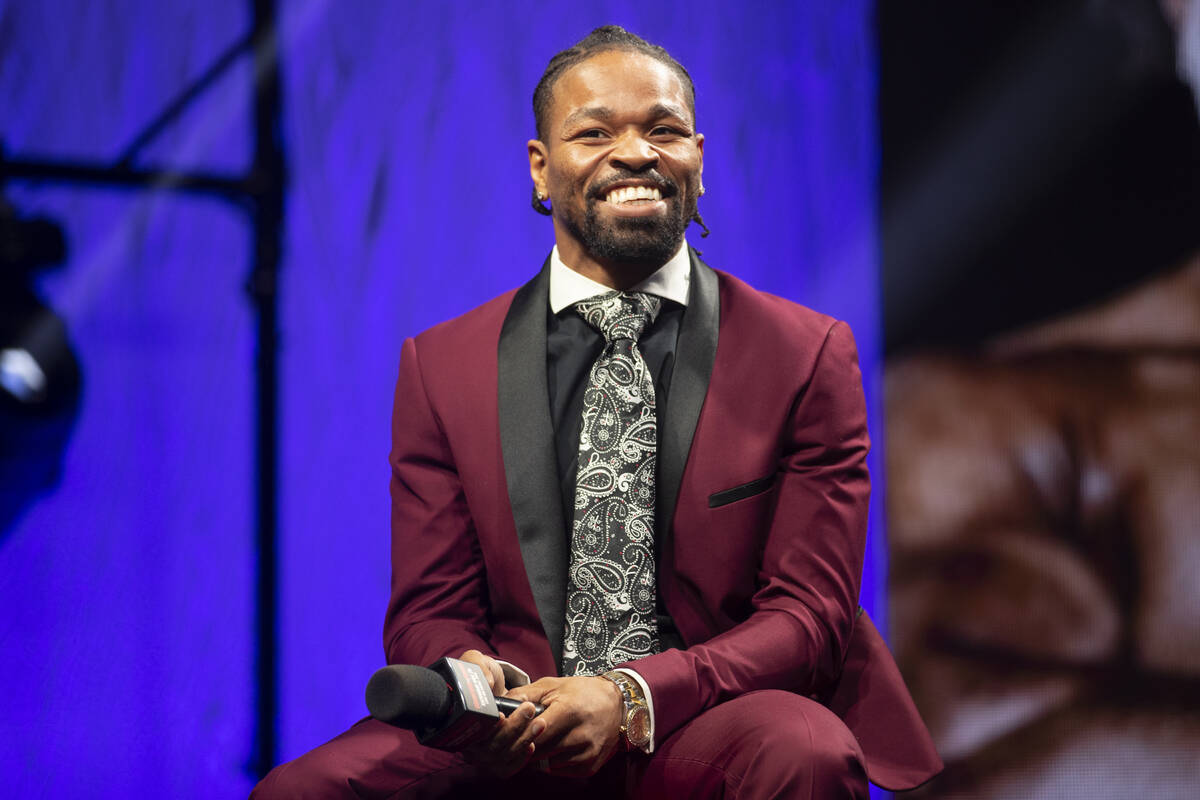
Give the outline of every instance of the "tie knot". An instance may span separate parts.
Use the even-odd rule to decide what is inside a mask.
[[[648,323],[656,317],[662,302],[660,298],[645,293],[614,291],[575,303],[575,309],[586,322],[601,333],[609,344],[620,339],[628,339],[637,342]]]

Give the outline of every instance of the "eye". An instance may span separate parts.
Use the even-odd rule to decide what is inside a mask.
[[[677,128],[666,125],[659,125],[652,129],[651,135],[656,136],[661,136],[684,137],[688,136],[689,134]]]
[[[576,138],[601,138],[605,136],[605,132],[599,129],[589,129],[576,134]]]

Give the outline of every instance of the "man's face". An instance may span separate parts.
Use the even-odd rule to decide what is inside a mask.
[[[598,54],[564,72],[553,87],[544,141],[529,141],[531,172],[536,188],[550,198],[560,254],[565,262],[577,268],[590,262],[658,267],[676,253],[696,205],[702,168],[703,136],[696,133],[685,86],[671,67],[638,52],[610,51]]]

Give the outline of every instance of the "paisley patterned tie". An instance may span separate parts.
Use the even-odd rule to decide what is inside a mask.
[[[606,345],[592,367],[584,397],[570,553],[562,675],[597,675],[620,663],[655,653],[660,649],[656,621],[654,543],[656,436],[655,396],[652,376],[636,344],[643,330],[657,316],[662,300],[651,295],[613,291],[575,304],[576,311],[605,337]]]

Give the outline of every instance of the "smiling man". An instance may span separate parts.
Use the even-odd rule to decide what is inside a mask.
[[[531,171],[538,200],[552,198],[558,257],[573,270],[602,285],[625,289],[650,276],[683,247],[685,228],[694,216],[701,187],[704,136],[695,132],[694,95],[689,75],[673,59],[664,63],[653,51],[610,50],[593,53],[588,42],[620,36],[602,29],[580,45],[555,57],[537,88],[534,101],[539,138],[528,142]]]
[[[865,798],[867,779],[898,790],[920,784],[941,766],[879,634],[857,607],[869,495],[866,418],[853,340],[846,324],[754,289],[703,264],[683,238],[701,197],[704,137],[697,133],[693,84],[686,70],[663,49],[609,25],[552,59],[533,96],[538,137],[527,144],[536,210],[552,217],[556,244],[538,276],[514,291],[404,343],[395,400],[392,455],[392,591],[383,634],[389,663],[428,664],[448,655],[479,664],[495,692],[526,702],[461,755],[425,748],[408,732],[366,719],[335,740],[273,771],[255,791],[261,797],[441,797],[480,792],[491,796]]]

